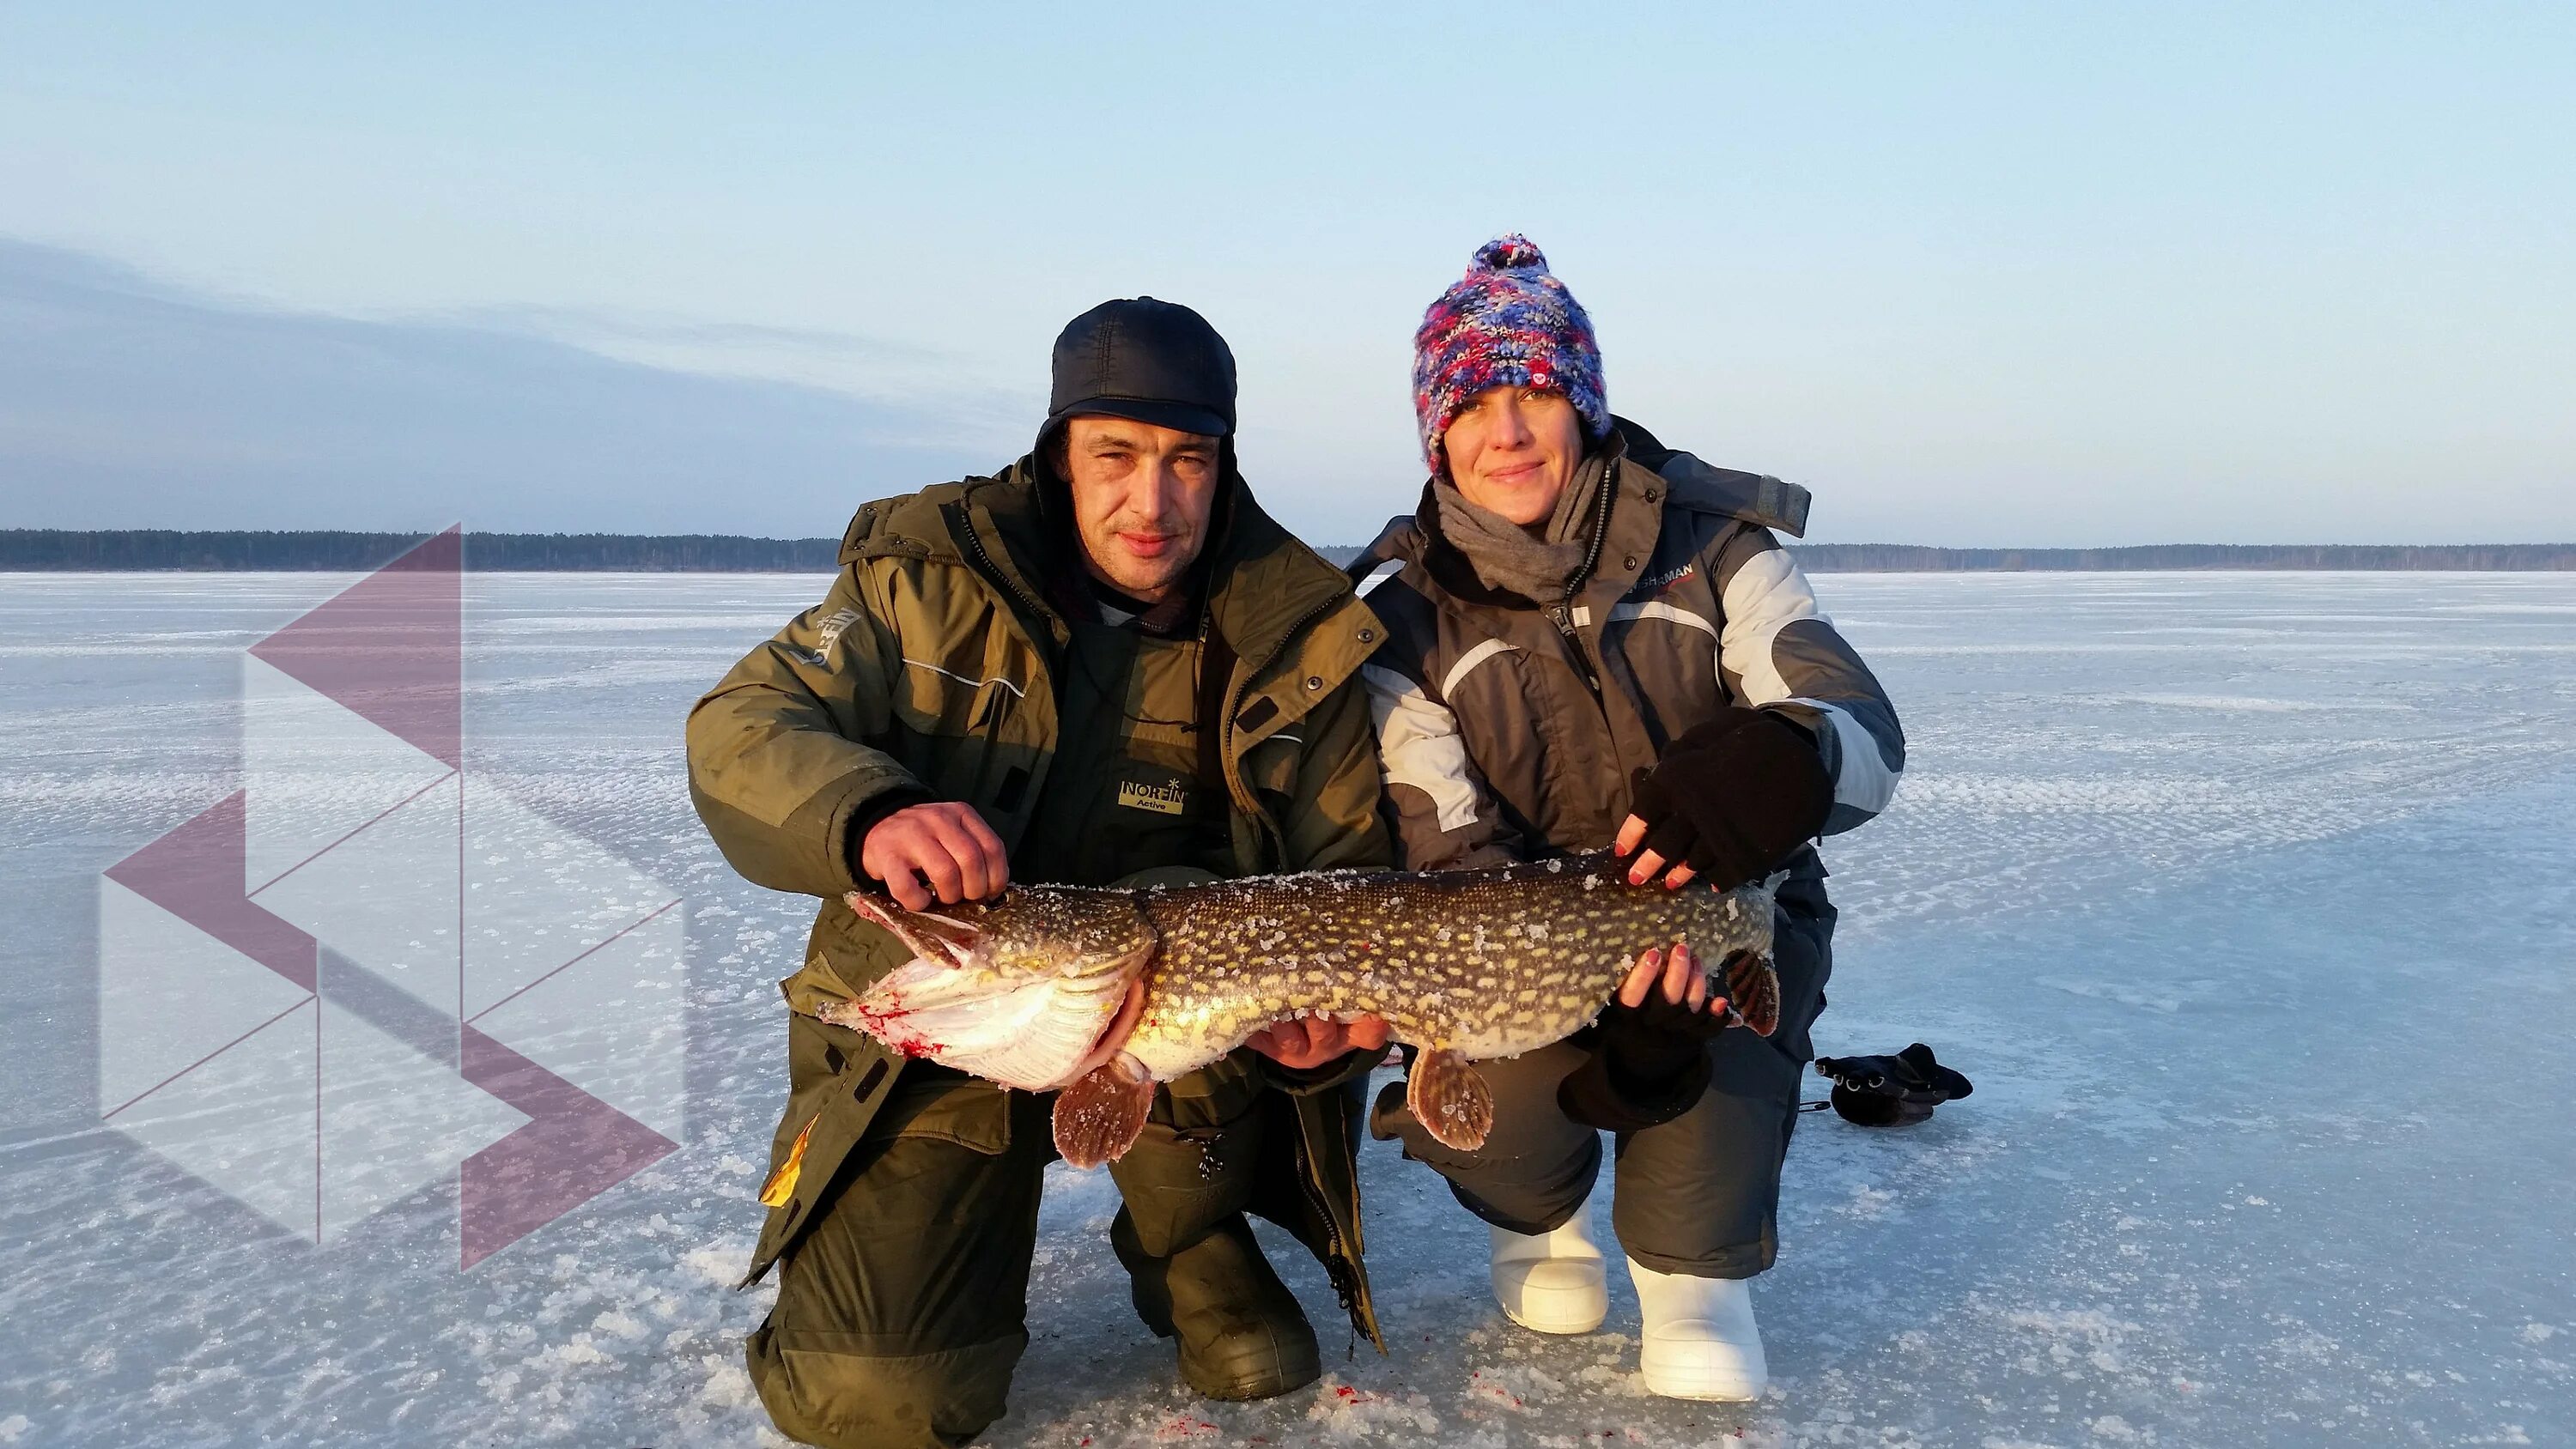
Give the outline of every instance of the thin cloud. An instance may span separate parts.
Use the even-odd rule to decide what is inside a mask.
[[[779,378],[655,364],[517,329],[446,320],[331,317],[194,295],[112,262],[66,250],[0,239],[0,526],[422,529],[455,521],[503,531],[723,532],[802,537],[837,532],[859,501],[994,467],[1019,451],[1030,412],[1006,419],[989,394],[966,392],[890,398]]]

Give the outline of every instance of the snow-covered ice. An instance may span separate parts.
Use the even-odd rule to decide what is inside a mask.
[[[1899,701],[1913,749],[1896,808],[1827,852],[1843,919],[1820,1051],[1869,1053],[1927,1040],[1979,1088],[1919,1128],[1879,1133],[1806,1117],[1789,1161],[1780,1264],[1755,1289],[1777,1387],[1744,1410],[1650,1400],[1636,1384],[1634,1300],[1620,1281],[1604,1333],[1546,1340],[1503,1323],[1483,1286],[1484,1237],[1430,1175],[1374,1143],[1364,1164],[1372,1267],[1393,1355],[1347,1347],[1320,1273],[1269,1237],[1328,1339],[1326,1381],[1271,1404],[1210,1405],[1178,1389],[1165,1346],[1133,1320],[1104,1233],[1115,1199],[1104,1175],[1053,1172],[1032,1298],[1033,1345],[992,1445],[1330,1444],[2050,1446],[2576,1444],[2576,827],[2576,576],[2187,575],[1823,576],[1819,592]],[[688,1140],[681,1151],[472,1270],[459,1272],[452,1189],[421,1191],[316,1250],[97,1123],[96,872],[239,787],[238,651],[347,582],[322,576],[0,577],[0,889],[7,891],[5,1051],[0,1051],[0,1445],[714,1445],[774,1443],[739,1362],[766,1295],[735,1292],[782,1083],[778,995],[810,910],[733,878],[689,813],[677,740],[682,711],[741,649],[822,592],[798,576],[473,578],[468,743],[477,775],[683,892],[689,937]]]

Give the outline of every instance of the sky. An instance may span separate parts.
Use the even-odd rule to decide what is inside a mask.
[[[1484,238],[1517,229],[1536,240],[1598,324],[1612,407],[1709,460],[1806,484],[1818,540],[2033,546],[2162,543],[2576,540],[2576,8],[2544,5],[1136,6],[224,6],[0,6],[0,526],[427,527],[834,534],[861,500],[1000,465],[1024,449],[1044,406],[1048,344],[1066,319],[1105,297],[1144,293],[1191,303],[1226,333],[1242,365],[1243,467],[1268,505],[1313,542],[1362,542],[1420,489],[1408,378],[1411,327]]]

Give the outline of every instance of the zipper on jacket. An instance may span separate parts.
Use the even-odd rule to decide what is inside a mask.
[[[1021,591],[1011,575],[1001,570],[985,547],[971,512],[971,501],[960,499],[966,541],[988,577],[999,584],[1036,619],[1052,622],[1056,619],[1055,613]]]
[[[1547,613],[1572,653],[1577,667],[1597,704],[1603,703],[1602,684],[1572,620],[1572,601],[1592,574],[1604,547],[1614,493],[1612,482],[1617,462],[1616,456],[1603,460],[1604,475],[1599,485],[1600,501],[1587,553],[1582,563],[1568,581],[1559,602]]]
[[[1567,605],[1561,603],[1549,610],[1549,617],[1560,633],[1587,688],[1598,704],[1602,703],[1602,685],[1571,619],[1571,611]]]
[[[1338,1302],[1350,1320],[1354,1339],[1350,1351],[1355,1355],[1355,1338],[1360,1316],[1359,1298],[1360,1284],[1353,1256],[1343,1241],[1337,1220],[1325,1200],[1301,1122],[1293,1140],[1299,1185],[1322,1226],[1327,1245],[1324,1266]],[[1372,1304],[1368,1311],[1373,1342],[1384,1351]]]

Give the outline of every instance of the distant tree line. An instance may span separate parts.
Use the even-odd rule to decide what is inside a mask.
[[[364,571],[378,567],[421,542],[426,535],[330,531],[0,530],[0,571]],[[525,534],[469,533],[464,536],[464,566],[480,571],[827,572],[836,567],[838,538],[787,540],[718,535]]]
[[[1811,572],[2317,570],[2576,571],[2576,544],[2430,545],[2158,545],[2087,549],[1952,549],[1912,544],[1788,544],[1800,567]],[[1318,552],[1346,567],[1363,552],[1357,547],[1322,547]]]
[[[1790,546],[1802,568],[1815,572],[2322,570],[2562,571],[2576,569],[2576,544],[2408,545],[2155,545],[2088,549],[1955,549],[1893,544],[1812,544]]]
[[[2576,544],[2412,545],[2159,545],[2093,549],[1952,549],[1900,544],[1804,544],[1790,549],[1803,567],[1814,572],[2245,570],[2395,570],[2576,571]],[[423,540],[420,534],[316,531],[28,530],[0,530],[0,572],[75,571],[362,571],[378,567]],[[723,535],[526,534],[467,533],[463,552],[467,569],[484,571],[827,572],[837,566],[837,538],[773,539]],[[1325,547],[1319,551],[1345,565],[1359,554],[1355,547]]]

